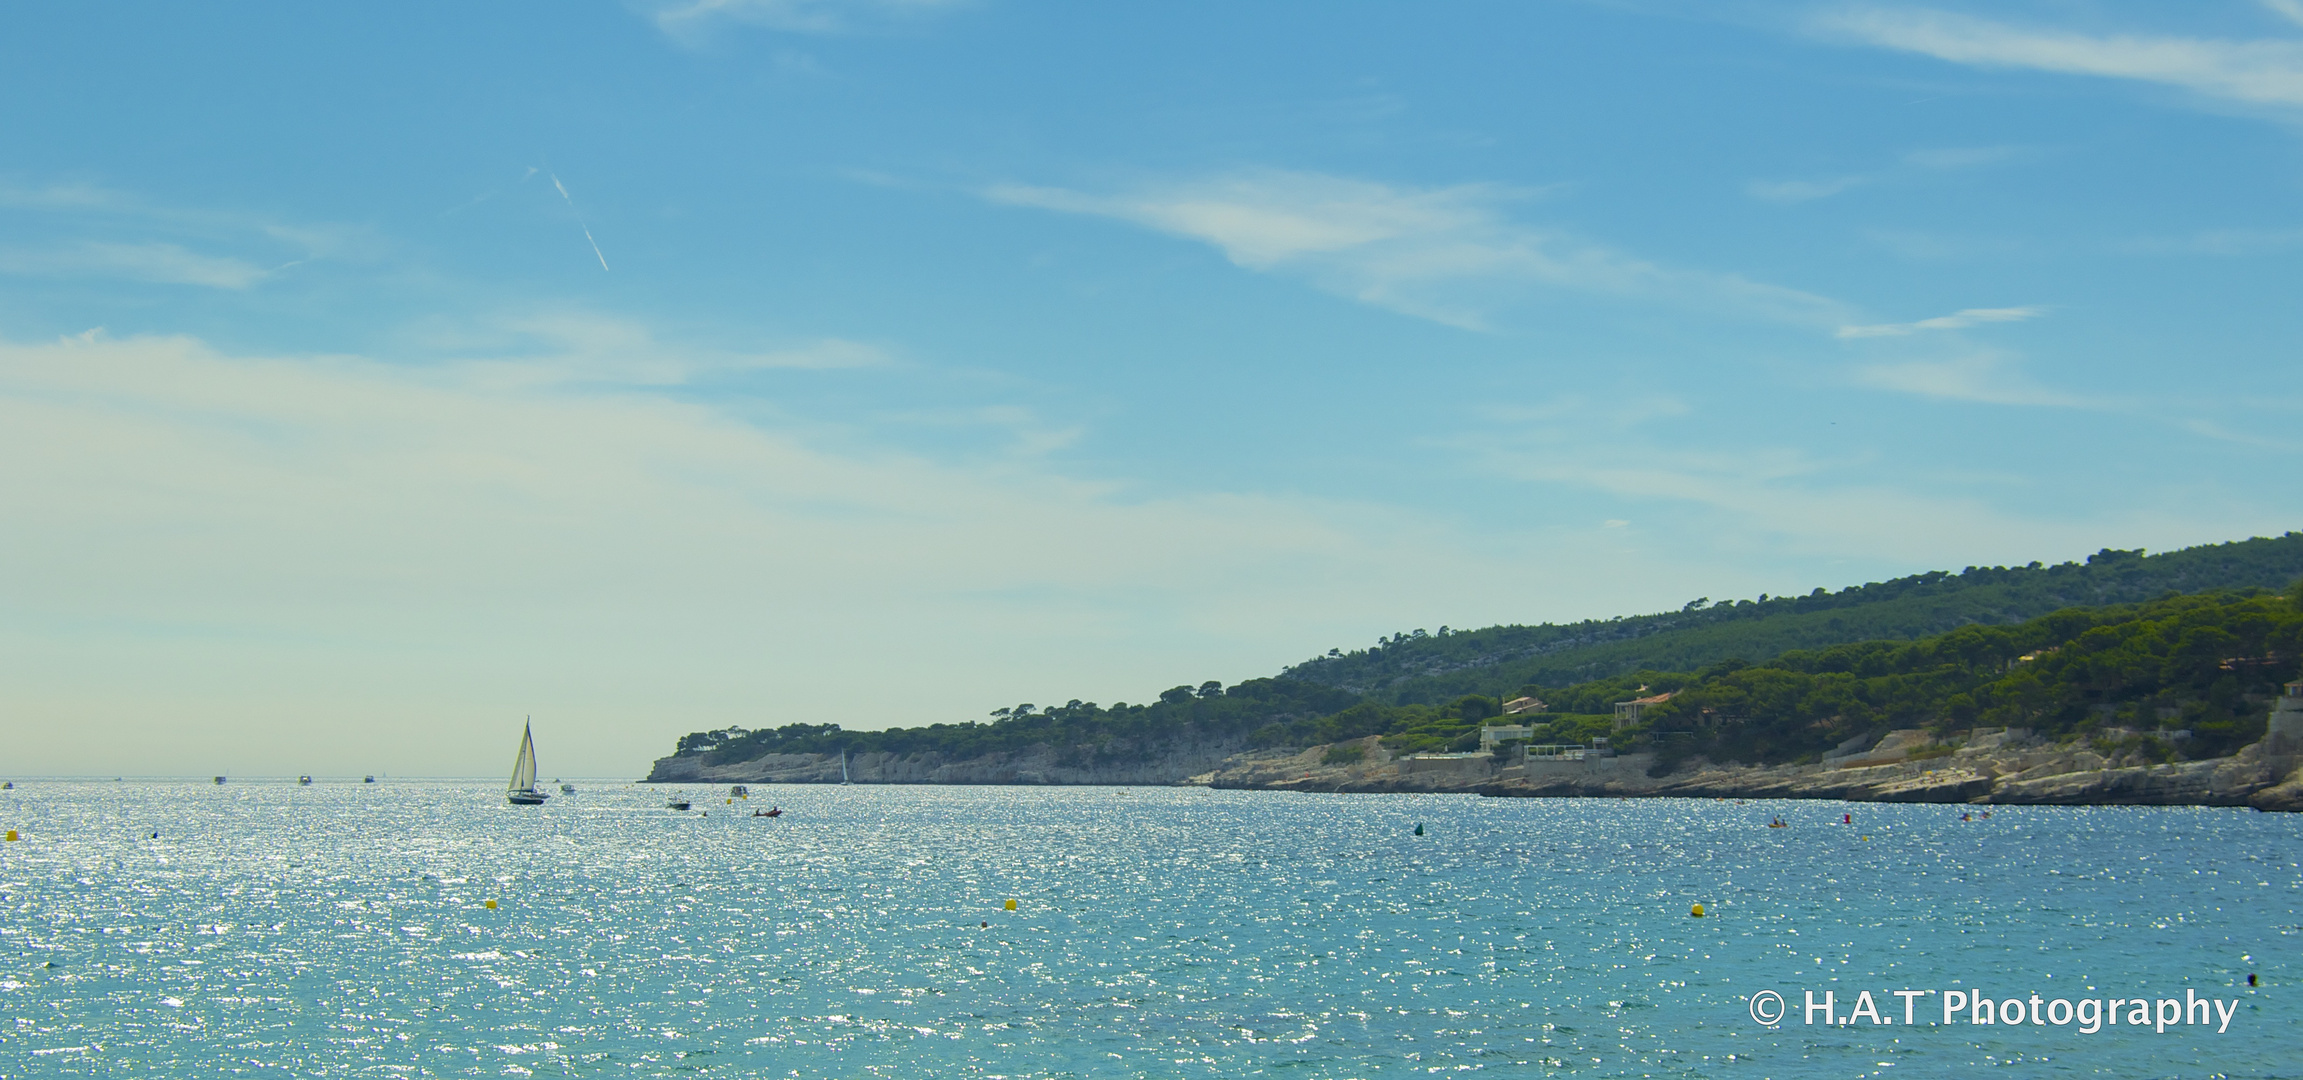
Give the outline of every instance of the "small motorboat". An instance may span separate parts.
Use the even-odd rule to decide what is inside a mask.
[[[674,795],[667,800],[666,804],[667,808],[677,811],[685,811],[691,809],[691,801],[683,795]]]
[[[563,781],[559,785],[560,792],[564,795],[573,795],[576,791],[574,785]]]
[[[227,777],[223,775],[218,775],[213,778],[214,785],[223,786],[227,781]]]
[[[752,816],[756,818],[773,818],[780,817],[782,813],[780,807],[762,811],[755,811]]]
[[[731,786],[729,794],[735,798],[748,798],[748,787],[740,784]]]
[[[299,775],[298,782],[300,786],[310,786],[313,782],[313,778],[309,775]]]
[[[374,775],[365,775],[362,782],[365,784],[372,784],[376,782]]]

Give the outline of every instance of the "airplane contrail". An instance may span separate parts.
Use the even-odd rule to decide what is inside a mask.
[[[563,196],[578,221],[580,229],[593,249],[604,272],[612,272],[603,254],[584,221],[579,210],[575,207],[572,197],[554,173],[548,173],[555,188]]]

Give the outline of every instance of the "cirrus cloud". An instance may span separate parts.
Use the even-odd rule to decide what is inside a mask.
[[[1323,174],[1273,169],[1256,169],[1191,180],[1150,183],[1107,195],[1013,183],[993,185],[982,193],[992,202],[1115,219],[1213,246],[1241,268],[1301,276],[1330,291],[1382,308],[1467,329],[1487,329],[1495,312],[1519,301],[1530,287],[1640,298],[1786,322],[1816,324],[1832,320],[1840,306],[1824,297],[1731,275],[1668,267],[1565,234],[1516,222],[1504,209],[1541,193],[1491,183],[1419,188]]]
[[[165,284],[180,284],[232,290],[247,289],[274,272],[241,259],[201,254],[169,242],[131,243],[90,241],[72,245],[43,249],[0,249],[0,273],[39,277],[97,277]]]
[[[2141,81],[2182,88],[2207,98],[2286,109],[2303,106],[2303,41],[2288,39],[2227,40],[2134,34],[2101,35],[2017,26],[1985,18],[1930,9],[1866,6],[1827,11],[1813,18],[1811,27],[1822,35],[1922,55],[1969,66],[2040,71]]]
[[[1978,325],[2024,321],[2041,315],[2045,309],[2033,306],[2002,308],[1978,308],[1964,309],[1953,314],[1903,323],[1841,326],[1834,335],[1842,339],[1854,339],[1908,336],[1926,331],[1962,329]]]

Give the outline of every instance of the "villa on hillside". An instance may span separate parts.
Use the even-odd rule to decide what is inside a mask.
[[[1644,712],[1648,707],[1664,703],[1674,697],[1676,692],[1667,692],[1661,694],[1637,698],[1629,701],[1614,703],[1615,727],[1620,729],[1641,723]]]
[[[1479,748],[1484,751],[1492,751],[1495,746],[1501,743],[1513,741],[1525,741],[1531,739],[1535,729],[1528,725],[1489,725],[1481,727]]]
[[[1546,703],[1536,698],[1529,696],[1521,696],[1502,703],[1502,710],[1505,715],[1516,715],[1528,712],[1540,712],[1547,708]]]

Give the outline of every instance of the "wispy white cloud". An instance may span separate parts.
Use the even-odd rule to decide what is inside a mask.
[[[2182,88],[2205,97],[2259,106],[2303,107],[2303,41],[2292,39],[2227,40],[2147,35],[2098,35],[2018,26],[1964,14],[1917,8],[1863,6],[1828,11],[1814,18],[1813,28],[1822,34],[1977,67],[2023,69],[2142,81]]]
[[[2291,454],[2303,452],[2303,443],[2293,439],[2278,438],[2277,433],[2284,430],[2284,425],[2269,425],[2253,430],[2236,430],[2226,424],[2202,417],[2189,417],[2176,420],[2178,427],[2193,434],[2217,441]]]
[[[905,427],[986,428],[1002,432],[1007,436],[1006,452],[1019,457],[1034,457],[1055,452],[1075,444],[1088,430],[1078,423],[1051,423],[1036,410],[1020,405],[991,405],[976,407],[893,411],[879,416],[880,420]]]
[[[551,722],[558,771],[623,775],[686,731],[775,717],[852,721],[861,701],[909,702],[914,722],[976,718],[991,704],[1050,693],[1143,700],[1185,672],[1236,681],[1423,611],[1500,621],[1511,606],[1594,614],[1623,603],[1624,556],[1597,545],[1481,545],[1405,509],[1286,496],[1203,491],[1151,497],[1117,482],[1062,474],[1026,452],[997,460],[936,460],[649,390],[501,381],[492,365],[233,355],[187,339],[86,337],[44,344],[0,342],[0,564],[41,570],[9,577],[0,625],[12,767],[53,771],[235,769],[460,772],[501,752],[502,725],[528,710]],[[1672,565],[1658,591],[1693,587],[1702,567]],[[85,724],[124,734],[114,749],[90,749]],[[334,717],[374,738],[311,723]]]
[[[498,385],[540,386],[567,383],[590,383],[638,387],[683,385],[741,372],[776,369],[826,371],[886,367],[900,362],[894,351],[880,345],[839,338],[822,338],[755,350],[663,341],[643,322],[581,311],[547,311],[500,317],[477,323],[435,326],[416,338],[426,350],[464,358],[473,371],[483,371]]]
[[[1420,189],[1322,174],[1264,169],[1184,182],[1150,184],[1118,194],[1092,194],[1054,187],[1002,184],[987,189],[985,197],[1006,204],[1114,218],[1214,246],[1236,265],[1259,271],[1298,274],[1331,291],[1383,308],[1464,328],[1484,328],[1495,310],[1513,303],[1511,292],[1532,286],[1672,300],[1787,321],[1812,323],[1829,319],[1839,306],[1816,295],[1727,275],[1667,268],[1596,244],[1514,222],[1503,209],[1535,193],[1486,183]]]
[[[1753,180],[1746,183],[1745,194],[1757,199],[1783,204],[1796,204],[1828,198],[1853,190],[1876,185],[1912,182],[1916,173],[1937,173],[1971,169],[2021,157],[2032,151],[2019,147],[1989,146],[1985,147],[1935,147],[1912,150],[1902,154],[1895,164],[1869,171],[1815,179]]]
[[[1910,179],[1913,171],[1942,172],[1975,168],[2021,156],[2026,151],[2015,147],[1938,147],[1905,152],[1897,165],[1870,172],[1847,174],[1819,179],[1753,180],[1745,183],[1746,194],[1760,200],[1785,204],[1795,204],[1829,198],[1858,188]]]
[[[2261,0],[2264,7],[2298,26],[2303,26],[2303,0]]]
[[[200,254],[171,243],[118,243],[93,241],[47,249],[0,249],[0,273],[37,277],[86,277],[120,279],[163,284],[181,284],[233,290],[247,289],[273,272],[238,258]]]
[[[846,33],[959,7],[969,0],[690,0],[656,6],[653,16],[659,27],[675,37],[689,38],[725,23],[748,24],[785,32],[816,34]]]
[[[1948,315],[1903,323],[1841,326],[1835,333],[1840,339],[1854,339],[1907,336],[1928,331],[1961,329],[1978,325],[2026,321],[2043,313],[2045,309],[2033,306],[1965,309]]]
[[[59,211],[119,210],[138,206],[137,201],[125,193],[83,182],[72,182],[33,187],[0,184],[0,208]]]
[[[1623,518],[1668,519],[1676,530],[1697,530],[1715,545],[1797,551],[1813,556],[1865,551],[1871,555],[1930,565],[1979,538],[2020,551],[2086,550],[2101,543],[2097,536],[2169,532],[2176,519],[2111,523],[2043,520],[2012,514],[1973,494],[1974,480],[1966,479],[1948,494],[1925,485],[1882,482],[1868,461],[1836,459],[1782,446],[1685,447],[1569,424],[1547,433],[1465,436],[1457,444],[1477,468],[1501,477],[1559,491],[1578,490],[1606,495],[1635,510]],[[2010,474],[2004,481],[2019,486],[2022,478]]]
[[[1857,381],[1876,388],[1931,398],[1993,405],[2074,408],[2103,408],[2109,403],[2043,386],[2016,371],[1998,353],[1980,352],[1948,360],[1883,364],[1864,367],[1857,372]]]
[[[19,243],[0,250],[0,272],[26,276],[87,277],[240,290],[259,284],[287,267],[312,260],[373,261],[389,246],[370,229],[339,224],[284,221],[247,212],[167,205],[131,192],[77,180],[44,185],[0,184],[0,209],[38,221],[37,232],[68,238],[41,245]]]

